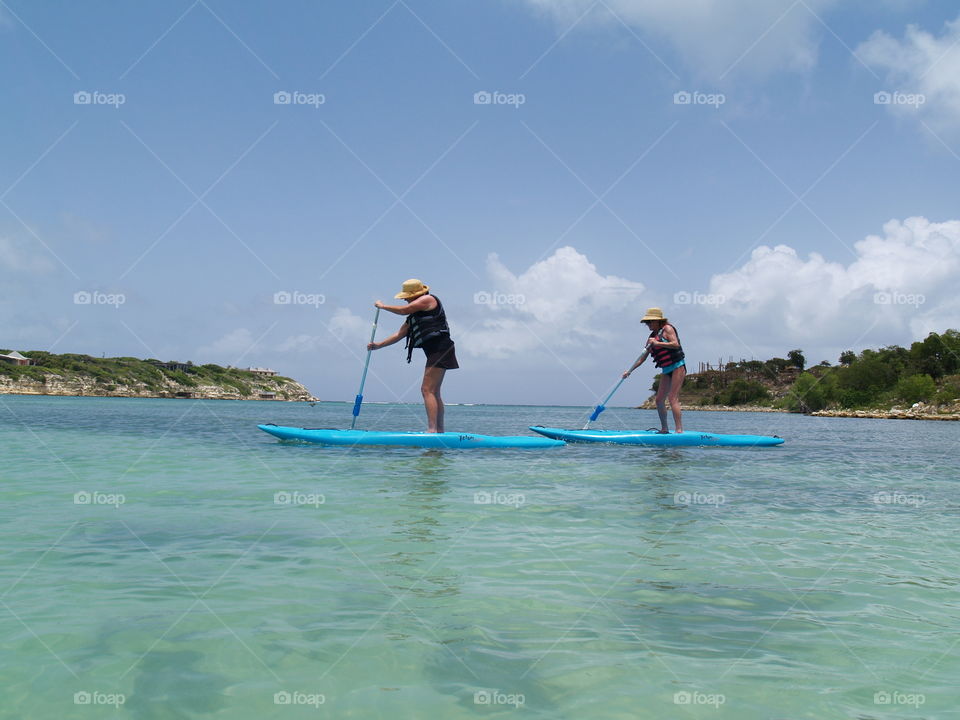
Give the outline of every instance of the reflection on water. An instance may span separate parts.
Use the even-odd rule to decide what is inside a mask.
[[[426,599],[458,594],[459,572],[444,570],[438,561],[451,537],[441,519],[448,510],[445,497],[450,491],[448,475],[454,462],[440,450],[427,450],[417,457],[405,460],[395,480],[405,493],[398,498],[400,512],[393,522],[393,533],[387,541],[399,547],[391,556],[387,573],[397,579],[394,588]]]

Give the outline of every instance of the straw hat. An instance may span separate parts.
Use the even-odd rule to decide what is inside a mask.
[[[403,282],[401,292],[394,296],[398,299],[411,299],[419,297],[429,292],[429,286],[425,285],[418,279],[409,279]]]
[[[647,310],[645,315],[640,322],[655,321],[665,321],[668,319],[664,317],[662,309],[657,307],[652,307]]]

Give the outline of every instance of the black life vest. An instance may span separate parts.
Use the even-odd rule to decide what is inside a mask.
[[[412,353],[414,348],[422,347],[424,343],[443,335],[449,336],[450,331],[442,304],[434,294],[437,304],[435,309],[415,312],[407,316],[408,329],[406,338],[407,362],[411,362]]]
[[[653,358],[656,366],[661,368],[670,366],[684,359],[685,356],[682,347],[672,348],[658,347],[650,348],[650,354]],[[660,330],[651,332],[649,338],[662,342],[666,341],[663,336],[663,332],[667,325],[665,324]],[[677,340],[679,345],[679,335],[674,326],[674,330],[677,335]]]

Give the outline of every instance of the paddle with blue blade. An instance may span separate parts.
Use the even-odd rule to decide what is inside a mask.
[[[355,429],[355,425],[360,411],[363,399],[363,391],[370,361],[372,350],[368,349],[359,389],[355,401],[352,413],[353,417],[351,424],[351,429]],[[380,310],[378,306],[375,314],[370,339],[370,343],[374,342]]]
[[[584,426],[582,430],[586,430],[589,428],[589,424],[597,419],[602,412],[606,409],[606,404],[618,390],[626,378],[621,378],[602,402],[596,406],[593,412]]]

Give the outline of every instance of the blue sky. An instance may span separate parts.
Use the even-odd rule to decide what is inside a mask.
[[[960,257],[957,182],[960,171],[960,12],[953,3],[927,1],[752,0],[652,2],[644,0],[429,0],[265,3],[217,0],[122,3],[1,1],[0,6],[0,81],[2,85],[0,192],[0,347],[269,366],[297,378],[323,399],[351,399],[356,389],[375,299],[389,299],[408,276],[430,283],[449,311],[462,368],[444,383],[448,402],[593,403],[643,347],[639,320],[647,306],[661,306],[677,325],[691,362],[772,356],[800,347],[813,364],[851,349],[909,342],[960,323],[955,286]],[[397,346],[374,355],[366,396],[372,400],[417,400],[421,360],[407,367]],[[646,365],[618,399],[629,404],[645,398],[654,371]],[[379,338],[400,324],[391,315],[382,319]],[[291,104],[275,104],[277,92],[299,93]],[[475,93],[500,93],[488,104],[475,102]]]

